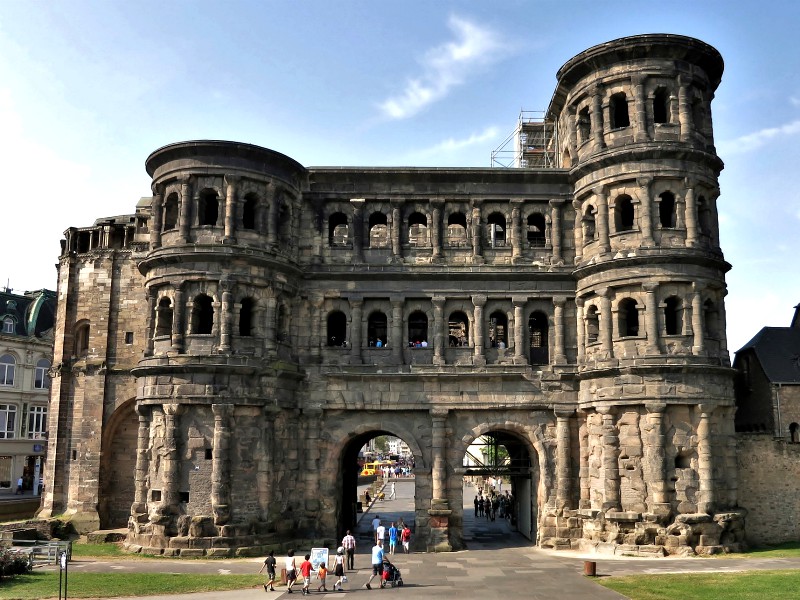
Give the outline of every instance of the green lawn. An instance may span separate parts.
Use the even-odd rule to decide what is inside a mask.
[[[264,584],[264,577],[260,575],[217,575],[148,573],[144,574],[124,573],[68,573],[68,598],[90,598],[124,596],[139,596],[229,590],[259,587]],[[59,584],[57,572],[35,572],[19,576],[0,582],[0,598],[7,600],[35,600],[58,597]]]
[[[722,597],[726,600],[761,600],[773,598],[780,599],[799,598],[800,594],[798,587],[800,580],[800,570],[787,570],[785,571],[752,571],[741,573],[703,574],[643,575],[601,578],[597,580],[601,585],[618,592],[634,600],[718,600]]]

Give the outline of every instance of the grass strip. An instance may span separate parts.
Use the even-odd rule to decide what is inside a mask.
[[[775,570],[771,571],[752,571],[737,573],[643,575],[601,578],[596,581],[605,587],[616,591],[633,600],[718,600],[723,597],[727,600],[763,600],[767,598],[797,598],[800,570]]]
[[[118,573],[69,573],[68,586],[69,598],[99,598],[125,596],[139,596],[232,590],[259,587],[264,584],[264,577],[260,575],[171,574],[167,573]],[[34,572],[30,574],[17,576],[0,582],[0,598],[4,600],[37,600],[58,597],[59,584],[57,572]]]

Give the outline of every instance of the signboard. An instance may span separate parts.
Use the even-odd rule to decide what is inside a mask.
[[[44,445],[42,444],[34,444],[33,447],[33,452],[38,452],[36,453],[43,452]]]
[[[314,571],[318,570],[320,564],[328,565],[329,552],[329,548],[312,548],[310,561],[312,564]]]

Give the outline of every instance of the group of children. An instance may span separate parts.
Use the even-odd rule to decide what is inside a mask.
[[[339,547],[333,561],[333,567],[334,573],[338,578],[333,587],[333,591],[344,591],[341,584],[347,581],[344,571],[344,547]],[[277,562],[274,556],[274,552],[270,551],[261,568],[259,574],[266,568],[268,580],[264,587],[264,591],[275,591],[276,568]],[[310,595],[311,575],[314,570],[310,554],[306,554],[299,568],[299,572],[303,579],[302,595]],[[294,556],[294,550],[288,550],[286,560],[287,593],[293,593],[293,587],[297,580],[297,569]],[[326,581],[329,570],[326,563],[319,563],[316,572],[320,584],[317,589],[318,592],[327,592]]]

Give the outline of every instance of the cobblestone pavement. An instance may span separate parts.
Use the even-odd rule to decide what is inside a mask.
[[[408,523],[413,523],[413,480],[397,480],[397,498],[374,503],[363,515],[357,530],[356,570],[348,573],[349,581],[344,592],[312,593],[316,597],[333,598],[355,593],[362,599],[371,595],[416,598],[457,598],[461,600],[489,600],[510,598],[576,600],[580,599],[617,600],[625,597],[597,585],[595,580],[583,576],[584,560],[596,561],[598,576],[695,572],[730,572],[759,569],[800,569],[800,559],[619,558],[544,551],[533,547],[528,540],[512,530],[507,521],[499,519],[493,522],[474,516],[471,488],[465,488],[465,535],[469,550],[459,552],[435,554],[415,553],[394,555],[391,559],[402,573],[404,587],[380,589],[375,578],[372,591],[362,588],[371,574],[369,553],[372,545],[371,521],[377,513],[386,524],[401,517]],[[82,559],[70,563],[70,572],[143,572],[244,574],[257,572],[263,559],[203,560],[106,560]],[[279,587],[275,593],[265,593],[263,588],[187,595],[150,597],[150,600],[247,600],[257,598],[288,598],[285,587]]]

